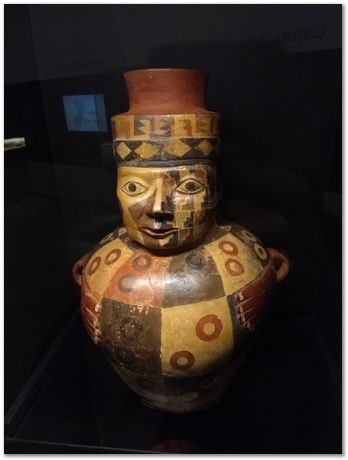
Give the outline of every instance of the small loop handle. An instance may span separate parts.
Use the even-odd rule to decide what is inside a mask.
[[[89,257],[89,253],[80,258],[75,264],[74,264],[72,272],[75,282],[81,287],[82,283],[82,276],[85,265]]]
[[[287,257],[281,252],[276,249],[272,248],[267,248],[270,254],[274,264],[278,283],[284,280],[287,275],[288,275],[290,267],[290,263]]]

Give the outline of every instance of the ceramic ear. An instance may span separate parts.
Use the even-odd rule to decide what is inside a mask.
[[[280,282],[284,280],[288,274],[290,269],[290,263],[288,259],[283,253],[276,249],[272,248],[268,248],[269,251],[274,264],[277,278],[277,281]]]
[[[80,287],[82,283],[82,279],[83,271],[84,267],[89,257],[89,253],[82,257],[74,264],[72,272],[73,273],[73,277],[76,283],[77,283]]]

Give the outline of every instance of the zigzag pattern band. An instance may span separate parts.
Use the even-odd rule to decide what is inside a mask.
[[[202,159],[215,158],[219,155],[220,139],[218,138],[166,138],[157,140],[141,141],[114,140],[113,145],[115,160],[118,162],[123,161],[144,160],[151,161],[182,159]]]

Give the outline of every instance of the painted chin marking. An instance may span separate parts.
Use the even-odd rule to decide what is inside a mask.
[[[141,232],[142,232],[151,237],[157,239],[163,239],[177,232],[179,230],[175,228],[167,229],[158,229],[143,227],[145,228],[141,228]]]

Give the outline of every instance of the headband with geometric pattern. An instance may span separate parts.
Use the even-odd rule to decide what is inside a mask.
[[[219,131],[220,115],[214,112],[163,115],[117,115],[112,118],[113,141],[113,149],[116,163],[132,161],[168,161],[196,159],[200,160],[217,158],[220,144]]]

